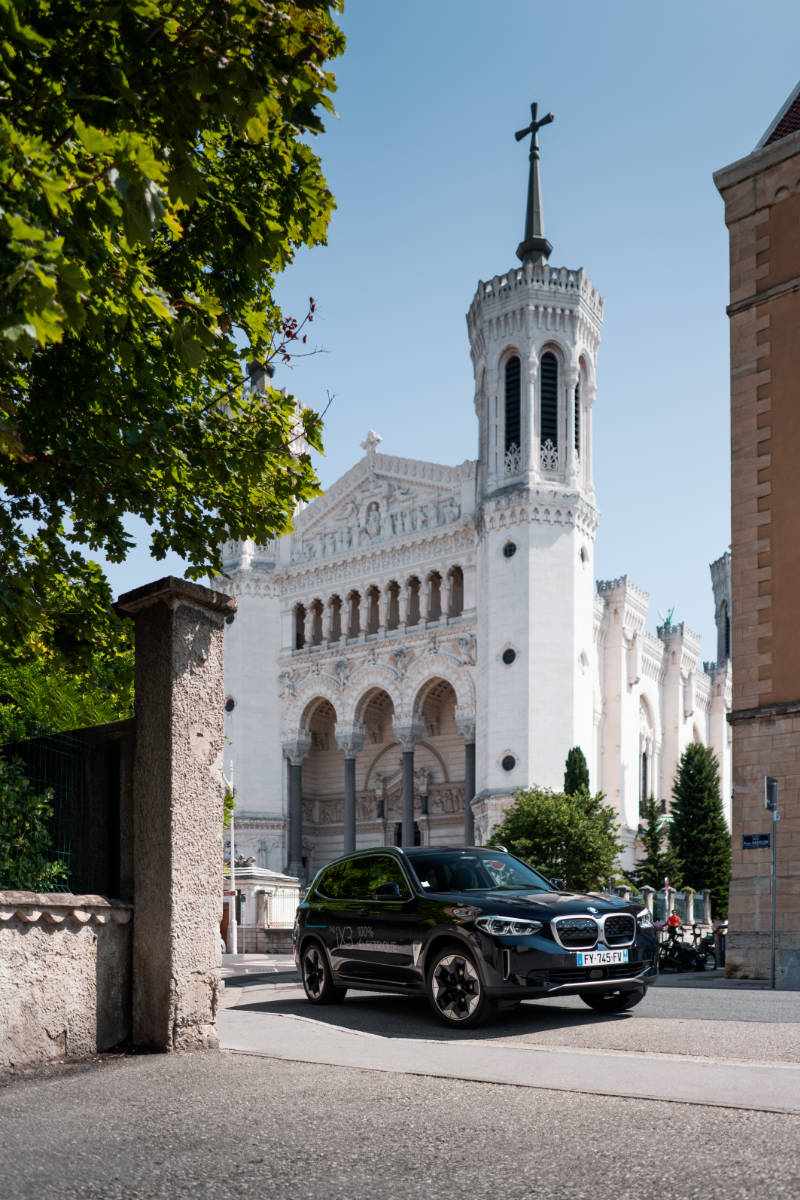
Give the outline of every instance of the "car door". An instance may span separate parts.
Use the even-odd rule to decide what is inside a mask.
[[[361,881],[364,870],[362,859],[358,858],[340,860],[327,868],[316,887],[313,901],[309,908],[306,923],[306,928],[317,928],[326,945],[334,972],[344,978],[352,977],[359,957],[358,945],[358,924],[364,905],[362,898],[364,887]]]
[[[422,935],[418,900],[398,859],[388,854],[375,853],[362,859],[359,880],[361,906],[355,931],[356,938],[350,962],[354,976],[375,983],[410,985],[419,981],[419,973],[416,967]]]

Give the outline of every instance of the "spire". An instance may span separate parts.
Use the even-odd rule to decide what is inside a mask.
[[[529,134],[531,135],[529,179],[524,239],[517,248],[517,255],[523,263],[528,262],[538,265],[545,263],[552,251],[552,245],[544,236],[543,227],[541,189],[539,171],[539,150],[537,136],[539,128],[554,121],[553,113],[549,113],[540,120],[537,120],[538,104],[534,102],[531,106],[531,122],[529,126],[515,133],[515,139],[519,141]]]

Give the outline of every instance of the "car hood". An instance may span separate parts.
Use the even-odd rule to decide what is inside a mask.
[[[518,892],[496,891],[479,892],[470,891],[447,896],[456,904],[475,909],[487,914],[551,919],[563,915],[585,914],[589,916],[598,916],[621,911],[636,912],[640,906],[628,902],[618,897],[567,892]]]

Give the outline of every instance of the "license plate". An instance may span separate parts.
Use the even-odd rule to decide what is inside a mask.
[[[598,966],[628,962],[628,949],[611,949],[577,953],[577,961],[579,966]]]

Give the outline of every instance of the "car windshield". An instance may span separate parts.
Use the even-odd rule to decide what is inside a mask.
[[[553,891],[550,883],[525,863],[504,852],[491,850],[454,850],[432,853],[407,852],[407,856],[425,892],[512,891]]]

